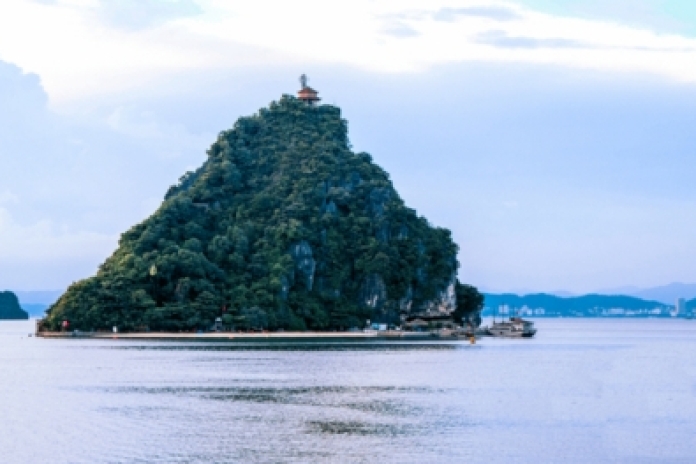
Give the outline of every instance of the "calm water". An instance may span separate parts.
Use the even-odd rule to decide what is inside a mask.
[[[379,344],[349,343],[257,344],[46,340],[27,337],[32,323],[0,322],[0,460],[4,463],[270,462],[499,463],[696,462],[696,321],[638,320],[537,320],[538,338],[531,340],[484,340],[474,348],[462,343]]]

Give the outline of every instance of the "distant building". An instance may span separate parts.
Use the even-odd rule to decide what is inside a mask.
[[[685,316],[687,315],[687,311],[686,300],[683,298],[678,298],[676,301],[675,311],[677,317],[681,316]]]

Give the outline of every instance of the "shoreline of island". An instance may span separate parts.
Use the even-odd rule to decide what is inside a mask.
[[[340,341],[371,340],[394,340],[409,341],[441,339],[461,340],[465,338],[450,333],[420,332],[388,331],[349,332],[277,332],[255,333],[223,332],[190,333],[146,332],[121,333],[101,332],[92,332],[72,331],[70,332],[36,332],[35,337],[50,339],[77,339],[118,340],[157,340],[161,341],[172,340],[217,341],[299,341],[322,340]]]

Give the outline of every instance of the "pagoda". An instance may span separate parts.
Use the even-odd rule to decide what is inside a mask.
[[[304,74],[300,77],[300,81],[302,88],[298,92],[298,98],[306,103],[311,106],[316,105],[321,99],[317,97],[318,92],[307,85],[308,77]]]

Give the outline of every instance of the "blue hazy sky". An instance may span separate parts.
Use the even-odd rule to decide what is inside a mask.
[[[300,73],[307,73],[325,103],[340,105],[348,121],[354,149],[371,153],[376,162],[389,171],[400,195],[434,224],[450,228],[460,246],[461,279],[490,290],[585,291],[630,285],[645,287],[696,279],[696,183],[696,2],[651,0],[581,1],[401,1],[307,2],[311,17],[294,17],[296,8],[263,0],[242,6],[214,0],[99,1],[95,0],[19,0],[0,6],[0,288],[20,290],[59,289],[90,274],[115,249],[119,234],[154,211],[168,188],[187,170],[199,166],[217,133],[285,93],[296,92]]]
[[[614,22],[639,27],[651,29],[661,33],[673,33],[696,37],[696,2],[689,0],[523,0],[517,3],[535,10],[557,15],[573,16]]]

